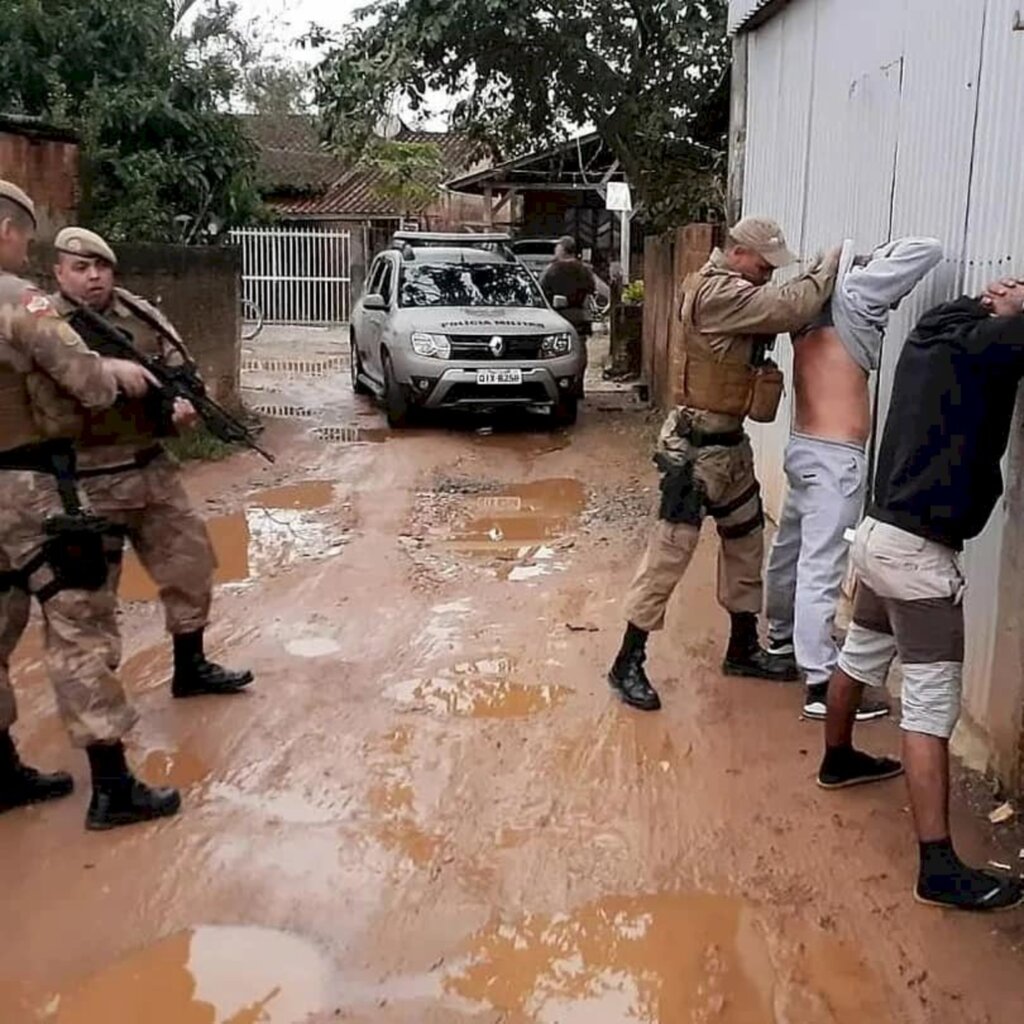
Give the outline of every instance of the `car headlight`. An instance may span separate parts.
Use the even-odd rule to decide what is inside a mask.
[[[443,335],[416,332],[411,337],[411,342],[414,352],[421,356],[442,359],[450,359],[451,351],[451,344],[449,338]]]
[[[564,332],[543,337],[540,352],[541,358],[554,358],[568,355],[572,352],[573,336],[570,332]]]

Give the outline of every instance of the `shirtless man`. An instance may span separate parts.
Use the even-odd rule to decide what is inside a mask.
[[[769,653],[794,656],[808,683],[803,717],[824,720],[828,682],[840,655],[832,631],[848,558],[847,531],[856,527],[864,510],[868,468],[865,449],[872,427],[869,375],[879,367],[882,342],[890,313],[942,259],[942,246],[937,240],[908,238],[880,247],[869,257],[855,257],[851,241],[844,246],[836,291],[829,306],[805,334],[794,338],[795,413],[792,436],[785,457],[788,491],[766,572],[766,613],[769,620]],[[886,716],[889,709],[882,701],[865,701],[857,712],[859,721]]]

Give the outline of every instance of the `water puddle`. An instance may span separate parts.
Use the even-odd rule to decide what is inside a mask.
[[[467,500],[467,517],[450,533],[449,544],[454,550],[487,554],[518,551],[525,547],[542,547],[548,542],[561,537],[568,531],[572,522],[583,510],[586,498],[585,489],[580,482],[572,479],[551,479],[516,485],[492,495],[476,496]]]
[[[651,896],[610,898],[584,907],[571,915],[529,915],[515,922],[495,921],[471,940],[465,961],[444,979],[445,992],[527,1024],[620,1024],[630,1020],[646,1024],[774,1024],[773,1000],[774,978],[768,948],[752,910],[739,900],[702,894],[662,894]]]
[[[312,945],[292,935],[260,928],[206,926],[179,933],[129,956],[53,999],[48,1018],[58,1024],[236,1024],[297,1024],[318,1013],[325,1013],[331,1004],[332,972],[328,960]]]
[[[565,432],[537,434],[519,432],[483,431],[476,434],[473,439],[474,444],[485,450],[499,449],[530,457],[537,457],[563,450],[572,444],[571,434]]]
[[[573,692],[568,688],[555,685],[527,685],[512,679],[516,663],[508,658],[497,657],[473,662],[459,663],[432,678],[404,681],[389,688],[386,694],[410,710],[419,710],[479,719],[503,719],[529,716],[558,707]]]
[[[286,643],[285,648],[288,653],[293,656],[309,659],[328,657],[340,653],[342,647],[334,640],[327,637],[307,637],[293,640]]]
[[[170,786],[185,789],[206,779],[210,773],[210,768],[197,756],[191,752],[180,750],[152,750],[145,754],[141,762],[140,776],[150,785],[159,786]]]
[[[276,573],[301,561],[323,559],[339,553],[347,538],[343,531],[326,522],[314,513],[330,506],[334,495],[333,483],[324,481],[308,481],[253,494],[248,500],[248,506],[244,511],[208,519],[206,524],[218,562],[214,578],[215,584],[241,584]],[[123,563],[119,594],[126,601],[156,601],[159,596],[157,587],[143,568],[135,552],[128,550]]]
[[[333,502],[335,486],[331,481],[304,481],[258,492],[250,499],[252,506],[267,509],[294,510],[316,510],[325,508]]]
[[[124,662],[119,672],[120,677],[130,691],[135,693],[146,692],[157,688],[169,680],[172,669],[170,644],[157,644],[134,654]]]

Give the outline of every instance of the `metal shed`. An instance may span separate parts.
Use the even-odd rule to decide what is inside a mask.
[[[943,240],[947,255],[942,265],[893,318],[878,384],[884,418],[901,342],[925,308],[1011,271],[1024,275],[1024,191],[1019,180],[1024,127],[1010,112],[1024,93],[1024,27],[1019,0],[731,0],[729,25],[736,37],[732,183],[744,212],[775,215],[804,259],[851,236],[863,248],[904,234],[931,234]],[[984,535],[969,546],[966,557],[969,579],[966,707],[1000,774],[1016,783],[1024,782],[1024,698],[1017,566],[1021,445],[1018,430],[1007,461],[1007,495]],[[784,493],[782,459],[789,428],[788,405],[775,425],[758,430],[755,441],[769,510],[777,513]],[[791,361],[788,340],[781,355]]]

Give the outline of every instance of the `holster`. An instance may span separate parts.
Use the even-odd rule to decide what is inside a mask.
[[[657,453],[653,459],[662,473],[659,519],[671,524],[684,524],[699,527],[702,523],[706,513],[706,496],[703,489],[695,478],[693,463],[688,460],[679,464],[668,458],[662,453]]]
[[[111,529],[110,524],[92,517],[54,516],[45,520],[44,529],[50,538],[43,547],[43,555],[54,576],[53,582],[41,590],[38,596],[41,602],[47,599],[46,592],[58,593],[64,590],[98,591],[105,586],[110,572],[104,544],[104,536]]]

